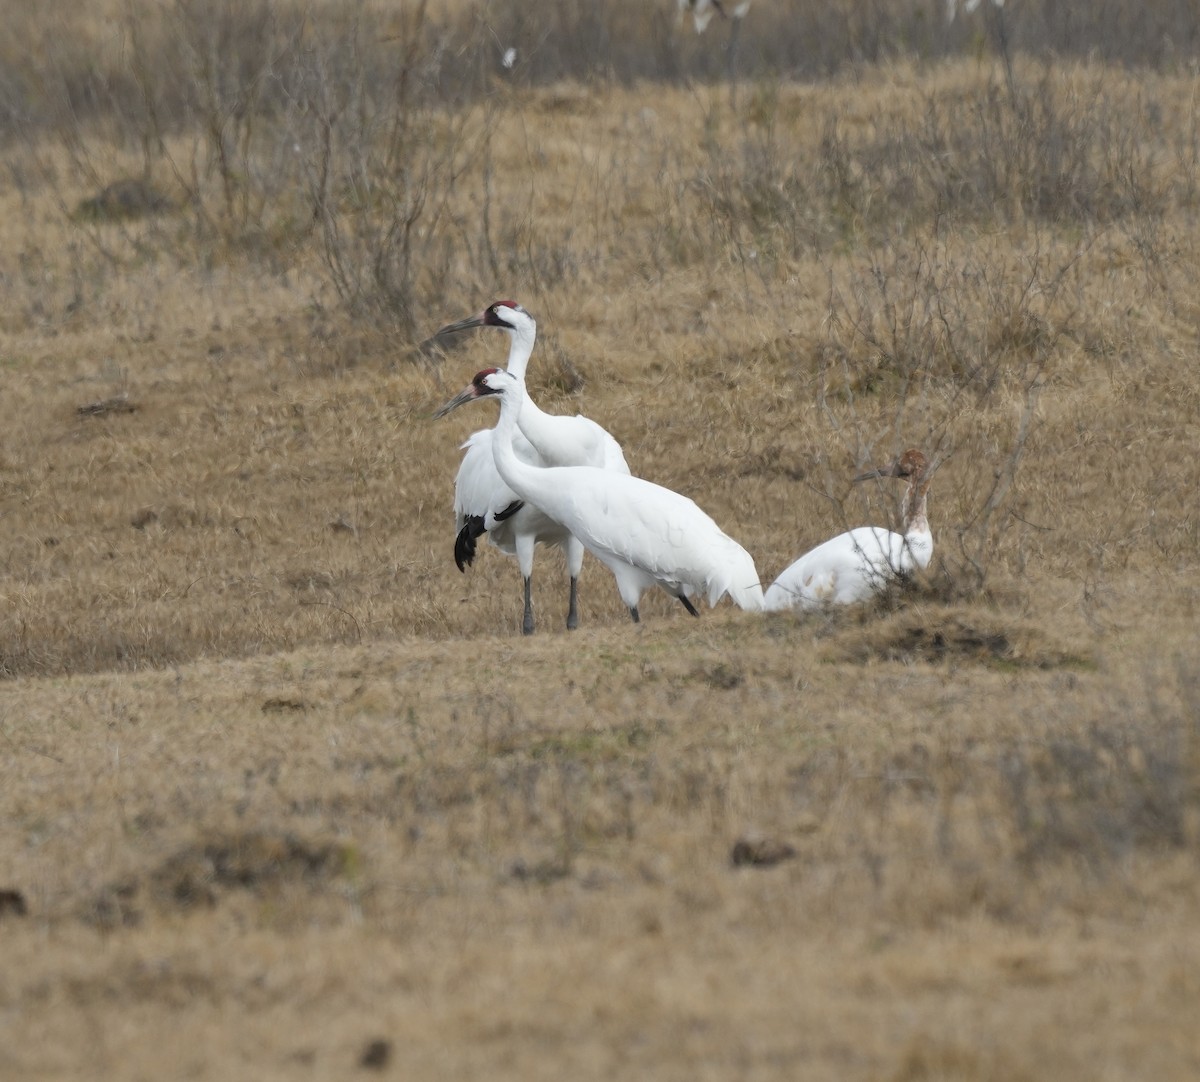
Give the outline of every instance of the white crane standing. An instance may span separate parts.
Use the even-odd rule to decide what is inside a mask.
[[[848,605],[869,599],[898,577],[911,574],[914,569],[927,567],[932,557],[933,541],[927,517],[927,496],[936,463],[931,463],[920,450],[908,449],[891,465],[856,476],[856,482],[882,477],[898,477],[908,481],[903,507],[904,535],[878,527],[860,527],[834,537],[805,554],[783,571],[765,593],[765,608],[770,611],[794,608],[810,610],[825,605]]]
[[[638,607],[643,591],[656,584],[681,601],[691,615],[699,615],[690,597],[702,594],[712,606],[726,593],[743,609],[757,611],[763,608],[763,593],[752,558],[746,550],[727,535],[693,501],[673,491],[628,474],[591,467],[536,467],[522,461],[513,449],[513,440],[526,397],[523,381],[495,368],[480,371],[473,381],[473,397],[500,396],[501,413],[491,446],[495,465],[505,483],[521,499],[536,506],[563,526],[614,573],[620,594],[634,622],[640,622]]]
[[[497,473],[492,453],[493,430],[482,430],[472,434],[462,446],[465,453],[456,477],[454,506],[456,519],[455,561],[461,572],[474,561],[477,537],[486,533],[490,542],[504,552],[517,557],[524,584],[523,634],[532,634],[535,629],[531,592],[533,557],[538,542],[561,547],[567,564],[570,586],[567,629],[578,626],[578,578],[581,571],[584,548],[567,529],[512,492]],[[526,396],[520,414],[513,450],[530,466],[593,466],[626,474],[630,473],[619,444],[605,429],[583,416],[556,416],[544,413]],[[496,327],[511,334],[507,371],[522,382],[536,339],[536,321],[514,301],[497,301],[480,313],[441,328],[437,336],[482,326]],[[477,397],[472,385],[438,410],[434,416],[440,417]]]

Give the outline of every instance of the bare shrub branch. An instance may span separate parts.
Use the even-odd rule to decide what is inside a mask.
[[[1037,423],[1038,399],[1046,377],[1061,358],[1063,345],[1077,336],[1077,303],[1070,294],[1071,272],[1087,248],[1044,251],[1038,239],[1025,255],[1004,256],[936,235],[899,241],[875,252],[867,264],[840,283],[831,270],[828,312],[818,358],[818,399],[823,419],[851,462],[862,463],[915,444],[943,459],[958,458],[959,500],[943,499],[942,507],[957,505],[957,521],[942,519],[941,532],[956,539],[956,552],[939,551],[943,568],[967,593],[983,589],[1000,554],[1011,496]],[[838,495],[845,487],[840,476],[829,477],[823,494],[835,505],[844,524],[850,526]],[[979,435],[956,443],[950,431],[962,432],[964,414],[980,419]],[[997,404],[1017,402],[1012,428],[998,424]]]

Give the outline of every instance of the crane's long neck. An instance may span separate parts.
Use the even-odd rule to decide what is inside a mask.
[[[526,392],[522,396],[522,400],[517,418],[517,426],[521,432],[540,453],[552,459],[556,457],[554,443],[557,433],[554,427],[552,416],[542,411]]]
[[[930,533],[927,515],[927,498],[930,480],[921,475],[910,480],[905,496],[903,512],[905,535]]]
[[[506,371],[522,381],[525,377],[526,371],[536,339],[536,330],[520,326],[511,330],[510,335],[511,340],[509,356],[506,365]]]
[[[537,468],[520,461],[513,448],[513,440],[517,426],[518,416],[528,402],[522,381],[517,380],[501,397],[500,417],[493,434],[492,449],[495,466],[505,484],[523,500],[537,503],[532,491],[537,488]]]

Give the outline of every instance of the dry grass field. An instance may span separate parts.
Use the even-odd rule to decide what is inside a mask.
[[[813,53],[793,76],[756,63],[778,12],[750,10],[735,85],[686,66],[726,32],[673,46],[673,4],[652,18],[614,4],[673,78],[553,80],[504,73],[488,22],[464,1],[441,27],[420,7],[297,8],[181,3],[142,8],[132,2],[47,14],[7,3],[0,257],[0,1078],[824,1079],[850,1081],[1200,1078],[1200,555],[1196,494],[1200,489],[1200,145],[1194,67],[1156,54],[1140,65],[1015,52],[1011,84],[983,24],[956,23],[926,56]],[[508,340],[486,329],[439,349],[426,341],[439,326],[511,296],[540,321],[529,387],[546,410],[589,414],[621,440],[633,472],[689,494],[753,553],[764,580],[846,525],[895,523],[900,491],[849,479],[910,445],[943,455],[929,506],[937,548],[930,573],[860,610],[804,616],[705,609],[697,621],[660,593],[631,626],[608,572],[589,557],[581,584],[581,629],[566,633],[563,561],[540,553],[534,581],[538,634],[522,637],[516,563],[485,547],[466,576],[453,566],[452,488],[461,440],[496,417],[488,403],[429,419],[482,366],[503,363]],[[428,50],[452,32],[480,46],[454,86]],[[550,28],[541,56],[579,63]],[[1010,5],[1014,43],[1038,32]]]

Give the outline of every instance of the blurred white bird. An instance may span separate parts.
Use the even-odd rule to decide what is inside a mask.
[[[743,0],[732,11],[731,15],[727,13],[720,0],[677,0],[679,21],[683,20],[689,12],[692,16],[696,34],[704,33],[715,12],[724,18],[731,17],[736,20],[744,18],[751,5],[751,0]]]
[[[535,629],[531,593],[532,567],[536,544],[557,545],[564,552],[570,580],[567,626],[571,630],[578,626],[577,590],[584,549],[568,530],[532,505],[521,500],[499,477],[492,454],[493,429],[475,432],[462,446],[465,453],[456,477],[454,507],[456,519],[455,562],[462,572],[474,561],[477,538],[486,532],[490,542],[504,552],[517,557],[524,583],[523,633],[532,634]],[[526,396],[517,422],[520,429],[514,441],[516,455],[532,466],[593,466],[628,474],[629,470],[619,444],[605,429],[587,418],[548,415]],[[511,341],[507,370],[522,381],[536,340],[536,321],[515,301],[497,301],[481,313],[441,328],[437,336],[482,326],[494,327],[510,333]],[[479,396],[473,384],[434,413],[439,418]]]
[[[680,601],[692,615],[699,615],[690,598],[701,594],[713,606],[725,593],[742,608],[757,611],[763,608],[763,595],[752,557],[689,498],[651,482],[614,471],[582,466],[539,468],[522,461],[512,448],[519,415],[524,412],[526,397],[523,381],[496,368],[479,372],[473,381],[475,397],[500,396],[501,413],[491,446],[497,470],[511,490],[561,524],[613,572],[621,596],[634,622],[639,622],[639,600],[646,589],[657,584]]]
[[[908,480],[904,501],[904,535],[876,527],[861,527],[848,531],[816,547],[785,569],[765,593],[765,609],[772,611],[792,608],[812,609],[827,605],[848,605],[869,599],[898,577],[911,574],[914,569],[927,567],[932,557],[933,541],[927,517],[927,495],[936,463],[932,464],[920,450],[909,449],[888,467],[872,470],[853,478],[857,482],[880,477],[896,477]]]
[[[948,23],[954,20],[960,5],[965,15],[969,15],[979,8],[982,0],[946,0],[946,18]],[[1001,9],[1004,5],[1004,0],[991,0],[993,6]]]

